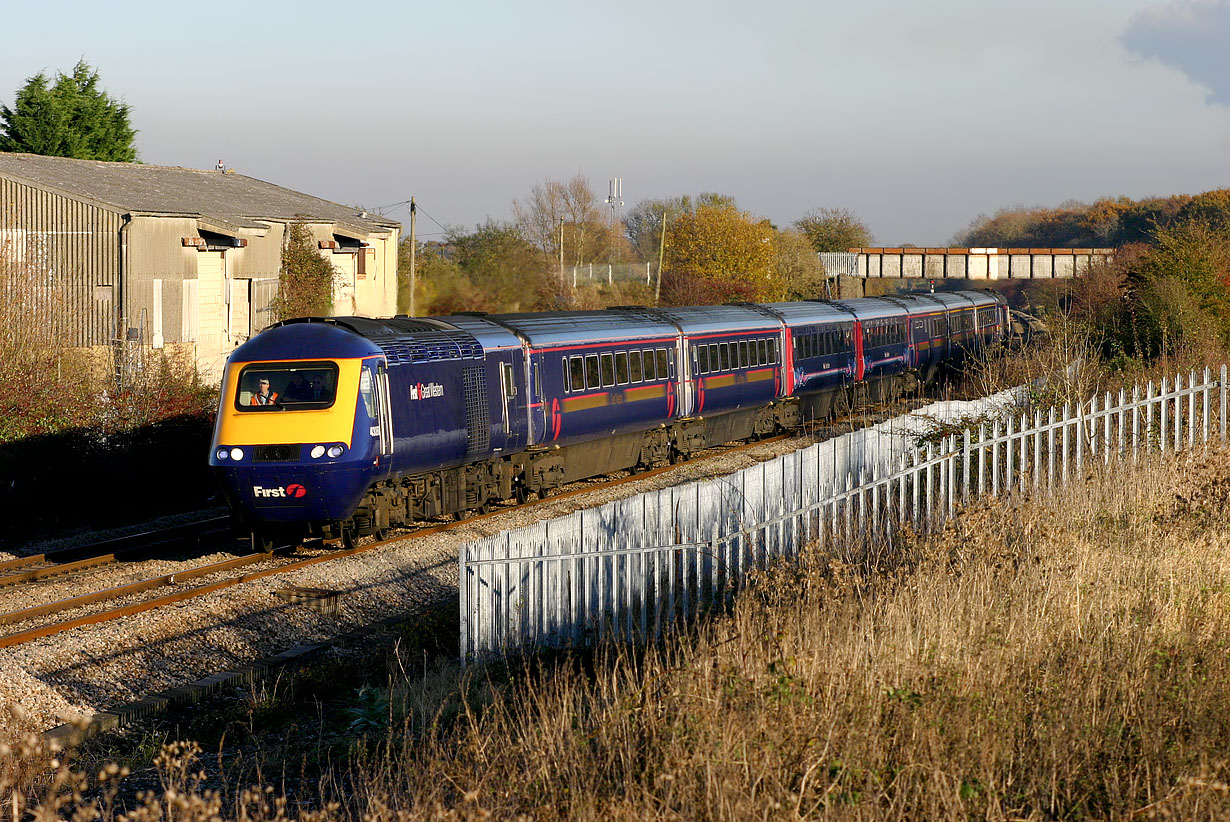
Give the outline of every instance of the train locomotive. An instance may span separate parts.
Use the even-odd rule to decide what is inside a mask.
[[[269,327],[236,349],[227,361],[210,459],[233,515],[255,541],[315,536],[346,541],[417,521],[486,508],[497,501],[542,496],[566,482],[619,470],[640,470],[721,443],[771,434],[832,413],[841,398],[856,394],[880,401],[931,383],[944,371],[1006,338],[1011,324],[1005,299],[991,292],[965,291],[880,298],[661,308],[627,307],[587,311],[376,319],[349,317],[291,319]]]

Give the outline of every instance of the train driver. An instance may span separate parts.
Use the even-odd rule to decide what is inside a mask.
[[[270,382],[268,378],[261,378],[258,383],[258,392],[252,395],[248,404],[255,406],[266,405],[276,405],[278,401],[278,394],[271,390]]]

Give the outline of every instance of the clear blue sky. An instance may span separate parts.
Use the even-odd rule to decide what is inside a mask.
[[[239,172],[337,201],[374,207],[416,197],[424,213],[444,224],[470,227],[487,218],[510,219],[512,202],[541,180],[585,174],[605,196],[608,176],[622,176],[625,202],[710,190],[734,196],[742,208],[785,226],[815,206],[849,207],[865,219],[880,244],[942,245],[980,213],[1012,205],[1200,191],[1230,185],[1230,0],[1034,0],[1023,4],[992,0],[739,0],[572,3],[546,1],[425,3],[217,2],[197,6],[140,0],[124,4],[4,0],[6,39],[0,55],[0,101],[11,105],[15,90],[37,71],[69,71],[81,56],[99,70],[106,90],[130,103],[140,156],[147,163],[209,168],[220,158]],[[387,213],[408,222],[404,207]],[[439,230],[423,218],[422,232]]]

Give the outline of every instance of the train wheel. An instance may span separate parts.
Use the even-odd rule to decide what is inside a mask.
[[[523,504],[529,499],[529,491],[522,483],[516,483],[513,488],[514,498],[517,504]]]
[[[353,527],[342,526],[341,531],[341,540],[343,549],[350,550],[356,547],[357,541],[357,536]]]
[[[274,549],[274,541],[272,536],[257,533],[258,532],[251,532],[251,545],[253,553],[271,553]]]
[[[545,500],[549,495],[549,490],[545,488],[541,488],[537,490],[537,496],[539,500]]]

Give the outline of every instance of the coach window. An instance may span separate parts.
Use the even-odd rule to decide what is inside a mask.
[[[760,365],[758,340],[753,340],[749,342],[749,365],[753,367]]]
[[[598,355],[585,355],[586,375],[586,379],[585,384],[589,389],[593,389],[601,387],[599,360]]]
[[[612,353],[601,353],[601,375],[602,387],[609,387],[615,385],[614,360]]]
[[[571,378],[570,385],[570,390],[575,391],[585,390],[586,386],[584,359],[582,356],[572,356],[569,361]]]
[[[699,373],[704,374],[708,373],[710,369],[708,345],[695,346],[698,353],[698,365]]]
[[[654,353],[652,349],[643,352],[644,356],[644,377],[646,381],[653,381],[658,379],[656,371]]]
[[[615,355],[615,361],[616,383],[622,385],[628,384],[629,380],[629,375],[628,358],[626,352],[617,352]]]
[[[739,365],[742,369],[748,367],[749,363],[748,343],[745,339],[738,343],[739,353]]]
[[[656,352],[658,379],[664,380],[670,377],[670,373],[668,365],[668,352],[662,348],[658,348]]]
[[[562,369],[562,384],[564,392],[568,392],[571,390],[570,383],[569,362],[567,356],[561,359]]]
[[[628,353],[629,359],[630,377],[631,383],[638,383],[642,381],[642,359],[640,350],[634,350]]]

